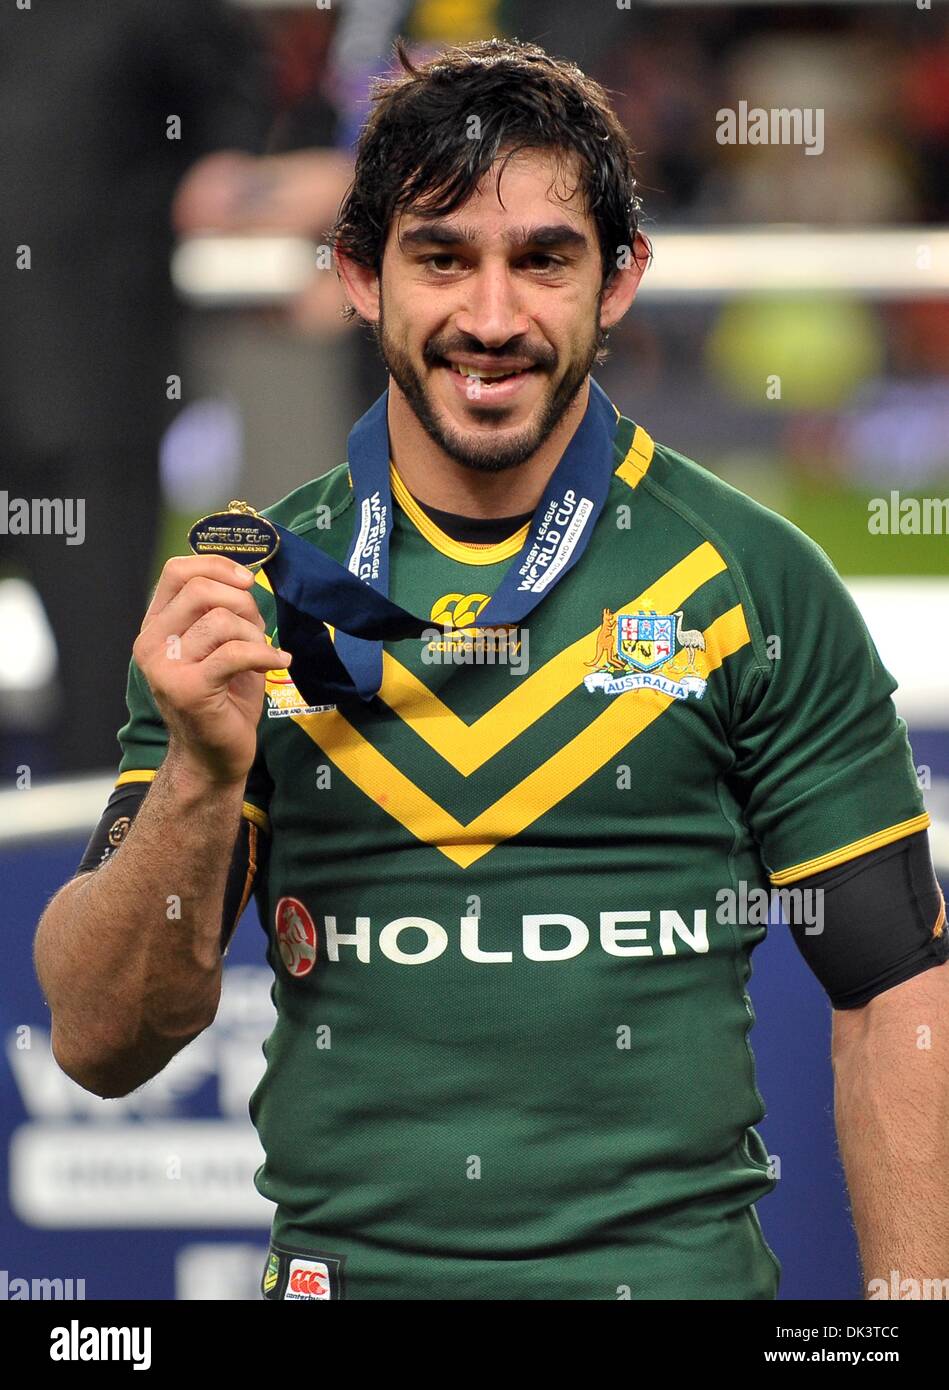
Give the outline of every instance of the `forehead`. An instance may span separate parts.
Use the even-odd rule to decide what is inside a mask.
[[[522,150],[508,157],[502,154],[486,172],[470,197],[451,212],[435,219],[423,203],[403,209],[390,225],[389,242],[432,221],[449,222],[462,228],[467,239],[485,242],[534,223],[565,222],[580,231],[590,231],[592,222],[580,184],[579,157],[573,151],[539,150]]]

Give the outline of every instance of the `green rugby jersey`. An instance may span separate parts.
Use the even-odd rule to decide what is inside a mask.
[[[380,695],[308,710],[286,672],[270,672],[244,811],[270,843],[253,888],[267,939],[278,1019],[264,1049],[268,1067],[249,1104],[266,1156],[255,1184],[276,1205],[272,1250],[261,1288],[267,1298],[470,1299],[773,1299],[780,1269],[762,1235],[753,1204],[775,1186],[756,1124],[765,1113],[748,1039],[750,954],[767,929],[721,921],[719,890],[786,885],[928,825],[889,676],[850,597],[823,552],[795,528],[617,415],[611,488],[583,558],[556,586],[508,646],[478,648],[477,614],[520,549],[527,528],[499,545],[454,542],[411,498],[394,468],[390,595],[407,609],[455,625],[449,635],[386,644]],[[345,463],[271,507],[266,514],[344,562],[353,527],[353,495]],[[141,675],[132,668],[120,781],[154,776],[166,735]],[[263,579],[254,589],[273,636],[274,602]]]

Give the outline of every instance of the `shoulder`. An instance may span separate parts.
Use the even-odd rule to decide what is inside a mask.
[[[720,553],[737,586],[756,608],[802,601],[804,584],[815,585],[830,598],[846,595],[845,586],[824,550],[793,523],[672,448],[656,442],[641,485],[659,506],[670,510]]]
[[[325,529],[329,521],[347,509],[352,503],[353,497],[348,464],[343,462],[328,472],[303,484],[278,501],[263,510],[262,515],[299,535]]]
[[[771,653],[781,645],[806,667],[830,641],[838,641],[859,655],[866,643],[865,627],[850,593],[824,550],[793,523],[666,444],[655,442],[642,428],[638,433],[639,447],[617,468],[615,482],[626,500],[638,499],[639,523],[627,529],[652,549],[677,561],[701,545],[709,546],[719,559],[722,575],[711,583],[728,586],[732,602],[740,606],[750,641],[740,664],[747,667],[742,680],[756,672],[769,683],[774,673]]]
[[[720,478],[698,463],[664,444],[656,443],[653,460],[643,481],[660,501],[691,521],[712,543],[717,538],[743,567],[753,571],[763,563],[771,567],[776,563],[817,563],[822,566],[831,564],[825,552],[792,522]]]

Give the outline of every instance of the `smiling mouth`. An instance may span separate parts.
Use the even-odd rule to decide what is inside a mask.
[[[534,365],[524,368],[498,372],[489,372],[483,369],[470,367],[448,361],[444,361],[440,364],[464,378],[478,380],[489,389],[494,384],[525,375],[537,369]]]

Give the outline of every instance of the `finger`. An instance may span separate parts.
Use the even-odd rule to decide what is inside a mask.
[[[225,688],[236,675],[249,671],[256,671],[262,674],[273,668],[275,658],[286,659],[284,664],[289,664],[292,655],[261,641],[253,642],[234,640],[223,644],[205,658],[197,667],[206,677],[210,686]]]
[[[261,638],[261,626],[225,608],[221,607],[207,612],[191,625],[175,644],[168,643],[170,655],[189,663],[201,662],[211,653],[226,642],[234,640],[255,643]]]
[[[175,556],[168,560],[164,566],[142,624],[143,628],[162,612],[188,582],[194,579],[204,577],[232,587],[237,591],[250,590],[255,582],[255,575],[246,566],[238,564],[221,556],[208,555],[204,556]]]
[[[227,609],[253,623],[257,631],[264,631],[265,624],[251,592],[199,574],[189,579],[148,626],[148,647],[174,636],[182,637],[200,618],[216,608]]]

